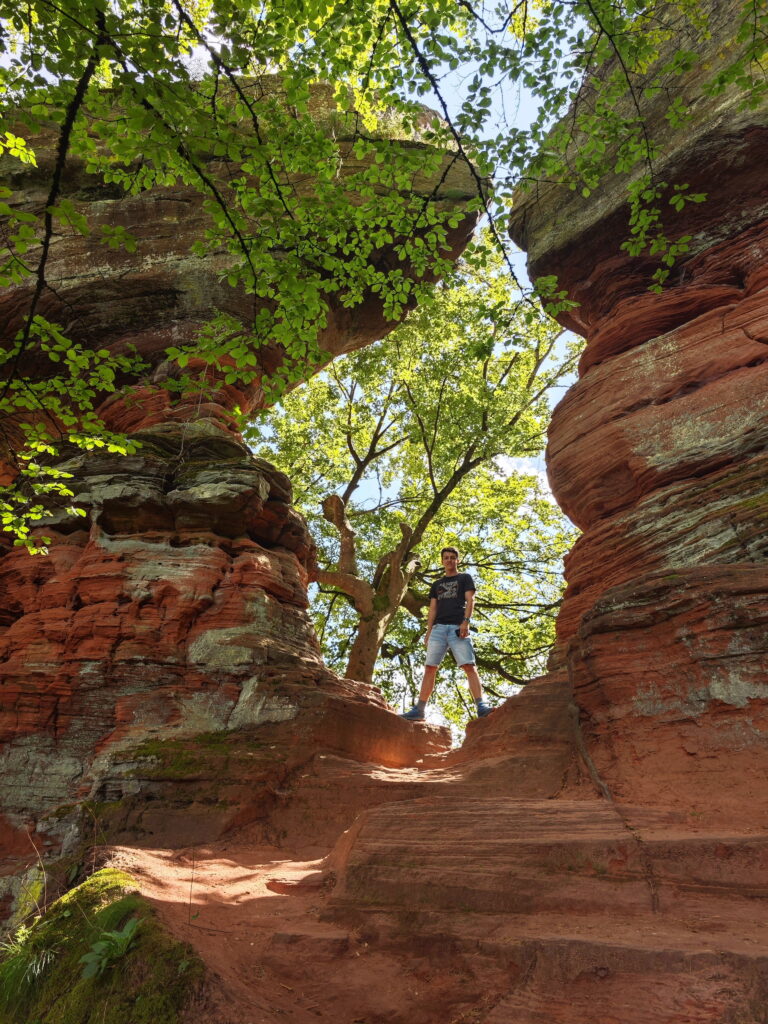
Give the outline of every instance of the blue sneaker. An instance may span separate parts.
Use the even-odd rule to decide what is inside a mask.
[[[401,717],[409,721],[425,721],[425,715],[423,710],[419,709],[418,705],[414,705],[414,707],[408,712],[401,714]]]
[[[495,708],[482,701],[476,704],[476,709],[478,718],[483,718],[491,714],[495,709]]]

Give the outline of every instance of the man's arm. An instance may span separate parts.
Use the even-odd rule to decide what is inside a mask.
[[[474,607],[475,594],[475,590],[469,590],[465,592],[465,604],[464,619],[460,626],[459,635],[464,638],[469,635],[469,621],[472,615]]]
[[[426,630],[424,640],[424,646],[426,647],[428,643],[429,637],[437,612],[437,605],[438,603],[436,598],[432,598],[430,602],[428,614]]]

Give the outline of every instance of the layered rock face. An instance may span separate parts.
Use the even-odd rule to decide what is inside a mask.
[[[158,780],[136,753],[150,740],[169,741],[227,729],[273,727],[281,735],[279,751],[250,772],[242,759],[233,767],[238,799],[208,791],[207,803],[230,807],[216,819],[230,822],[240,816],[249,785],[279,779],[285,749],[318,743],[320,705],[328,712],[324,741],[329,748],[394,764],[412,761],[435,744],[388,712],[378,691],[339,680],[326,671],[307,611],[307,586],[314,567],[314,548],[304,522],[292,507],[289,478],[251,453],[237,434],[234,411],[247,412],[264,402],[260,381],[240,388],[209,377],[205,393],[180,394],[163,386],[169,375],[180,374],[166,359],[165,349],[192,341],[201,324],[218,310],[245,316],[254,301],[221,283],[221,257],[190,255],[191,244],[206,229],[201,196],[182,188],[154,188],[133,197],[119,196],[75,163],[67,168],[64,191],[93,227],[123,225],[137,237],[136,254],[103,249],[75,232],[54,236],[46,272],[49,284],[37,312],[66,321],[69,336],[79,343],[118,352],[135,345],[146,367],[96,409],[109,427],[140,443],[136,453],[125,457],[96,451],[63,458],[56,467],[70,474],[73,502],[88,512],[84,519],[62,508],[40,524],[51,540],[49,556],[32,558],[23,550],[0,545],[0,768],[4,784],[0,816],[0,854],[34,856],[28,835],[38,829],[38,846],[52,851],[77,839],[77,802],[120,798]],[[354,310],[335,302],[319,340],[325,359],[368,343],[392,328],[373,292]],[[36,209],[44,198],[53,155],[37,138],[38,166],[14,175],[14,204]],[[460,209],[470,194],[466,169],[457,166],[439,182],[420,183],[428,197]],[[0,324],[10,337],[24,315],[31,290],[19,286],[0,295]],[[468,216],[450,238],[454,256],[466,242],[474,219]],[[281,359],[279,350],[259,350],[260,368],[266,371]],[[219,772],[225,789],[227,768],[206,758],[201,772]],[[204,363],[191,363],[182,373],[201,380],[208,374]],[[179,813],[197,797],[178,800]]]
[[[731,39],[741,13],[739,4],[715,4],[708,12],[713,37],[706,43],[689,41],[702,55],[674,89],[697,106],[682,132],[665,122],[666,98],[645,101],[644,114],[661,151],[657,179],[706,193],[706,201],[663,216],[669,237],[691,236],[690,251],[679,260],[661,294],[648,291],[655,265],[650,257],[631,258],[619,248],[629,227],[619,179],[588,200],[554,185],[523,197],[512,218],[512,234],[528,250],[532,277],[554,273],[579,307],[562,319],[587,338],[580,377],[554,413],[548,449],[549,476],[559,503],[584,532],[567,561],[568,587],[558,625],[560,665],[566,661],[594,761],[617,799],[705,810],[728,820],[768,812],[768,630],[768,545],[766,541],[768,418],[765,396],[768,379],[768,203],[763,163],[768,146],[768,103],[750,106],[737,87],[712,97],[702,88],[726,53],[734,55]]]
[[[93,838],[108,834],[173,933],[194,945],[212,971],[213,1005],[194,1009],[195,1024],[241,1021],[385,1020],[391,1024],[766,1024],[768,832],[765,828],[764,665],[766,582],[759,516],[763,498],[759,384],[765,337],[760,264],[767,211],[758,192],[766,114],[738,110],[733,99],[669,147],[668,175],[706,153],[710,202],[694,210],[700,229],[690,256],[662,297],[646,292],[651,267],[618,254],[627,223],[610,196],[589,205],[554,192],[518,206],[514,231],[530,248],[536,274],[556,272],[581,302],[578,322],[590,338],[581,378],[555,415],[550,451],[554,488],[585,533],[572,555],[555,668],[487,718],[472,723],[462,750],[429,754],[429,729],[388,715],[370,692],[324,675],[303,614],[303,582],[312,559],[306,538],[290,512],[283,477],[251,458],[216,420],[144,423],[140,461],[92,460],[81,491],[99,494],[87,525],[61,518],[50,562],[14,554],[3,558],[20,616],[2,637],[17,679],[14,736],[4,752],[13,769],[14,824],[23,823],[23,787],[48,806],[72,790],[95,797]],[[70,815],[40,821],[35,841],[56,840]],[[29,837],[8,829],[6,849],[23,858]],[[734,15],[729,8],[714,23],[713,49]],[[730,206],[725,171],[742,191]],[[272,629],[272,610],[291,630]]]
[[[228,284],[227,275],[235,261],[223,245],[201,254],[196,248],[211,229],[209,197],[185,185],[147,188],[135,195],[89,171],[84,160],[70,155],[62,170],[60,199],[86,220],[90,232],[85,236],[56,219],[45,269],[46,282],[35,312],[65,327],[69,337],[79,344],[113,353],[136,352],[146,365],[132,380],[124,379],[125,390],[100,406],[98,412],[110,429],[131,432],[154,424],[208,418],[235,431],[231,414],[235,407],[245,414],[266,404],[260,376],[272,374],[287,355],[278,342],[253,347],[255,380],[238,386],[221,384],[221,375],[207,374],[208,392],[184,395],[165,386],[169,376],[201,378],[204,364],[193,361],[185,372],[167,360],[165,349],[190,344],[215,314],[227,314],[248,333],[260,310],[273,308],[270,301]],[[424,170],[433,149],[389,122],[384,129],[388,147],[414,163],[408,194],[384,180],[368,189],[386,198],[394,191],[413,206],[412,215],[404,212],[400,227],[419,236],[423,210],[464,211],[478,190],[471,169],[463,159],[445,153],[439,171]],[[358,301],[350,304],[343,292],[329,292],[325,317],[317,338],[320,364],[385,336],[395,325],[385,314],[380,294],[363,286]],[[357,114],[337,111],[331,87],[314,87],[308,111],[315,127],[334,138],[338,185],[333,199],[358,201],[354,193],[373,157],[356,158]],[[36,154],[37,166],[22,165],[7,155],[0,157],[0,173],[13,191],[7,202],[17,210],[37,215],[46,205],[57,159],[58,125],[27,141]],[[36,282],[29,278],[21,285],[0,291],[0,336],[9,339],[23,325]],[[228,190],[237,168],[224,159],[207,156],[204,175],[221,190],[221,200],[238,207],[237,192]],[[397,251],[398,237],[370,252],[368,263],[375,273],[398,267],[406,277],[417,275]],[[312,175],[273,171],[286,194],[317,204]],[[477,218],[467,213],[454,227],[446,227],[445,257],[454,259],[465,247]],[[268,76],[243,85],[254,103],[264,93],[268,102],[281,101],[279,76]],[[135,240],[135,251],[103,245],[103,230],[127,232]],[[34,354],[19,367],[34,377]],[[318,271],[311,258],[304,259],[307,275]],[[248,230],[257,235],[261,224],[248,223]],[[340,234],[349,225],[338,224]],[[253,130],[244,123],[243,134]]]

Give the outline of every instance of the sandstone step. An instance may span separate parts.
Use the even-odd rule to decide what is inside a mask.
[[[589,801],[518,801],[505,798],[473,798],[465,805],[453,798],[434,797],[374,807],[359,820],[335,899],[413,907],[517,912],[544,911],[550,906],[574,909],[602,902],[609,913],[620,907],[647,909],[649,896],[660,888],[746,896],[768,896],[768,835],[692,835],[667,828],[655,831],[627,828],[611,805]]]
[[[431,771],[419,768],[393,769],[374,764],[354,761],[331,754],[320,754],[304,765],[291,781],[289,798],[271,814],[272,828],[303,850],[313,846],[317,855],[322,856],[332,847],[340,834],[350,827],[360,814],[383,803],[399,802],[404,805],[427,794],[438,796],[448,791],[468,801],[476,790],[464,783],[462,769]]]
[[[741,920],[714,922],[708,934],[661,914],[650,914],[640,922],[586,915],[550,914],[521,915],[443,912],[371,912],[366,927],[357,927],[372,943],[413,957],[436,964],[449,954],[455,963],[471,970],[476,988],[482,993],[467,1020],[477,1024],[737,1024],[764,1024],[768,1018],[768,1001],[764,998],[768,981],[768,931],[764,922],[754,920],[755,907],[744,901]]]
[[[312,927],[311,922],[307,922],[299,928],[288,928],[275,931],[269,940],[269,949],[263,958],[267,963],[271,958],[284,959],[286,947],[290,948],[291,954],[303,959],[311,958],[315,961],[330,960],[343,956],[349,951],[350,937],[347,931],[321,927]]]
[[[690,957],[713,955],[732,955],[751,959],[768,957],[768,922],[760,906],[749,900],[723,902],[710,914],[710,899],[699,904],[698,916],[688,906],[687,913],[676,907],[629,918],[621,914],[606,915],[600,911],[575,914],[553,911],[531,914],[507,914],[501,910],[496,916],[483,911],[458,913],[454,910],[410,911],[373,909],[365,914],[366,924],[357,926],[382,942],[398,942],[405,919],[417,935],[421,945],[442,941],[452,928],[458,937],[457,944],[468,955],[485,955],[503,959],[519,947],[542,945],[553,948],[588,945],[593,950],[624,950],[633,954]],[[348,909],[337,905],[329,909],[326,916],[339,920],[350,917]]]
[[[379,947],[434,961],[447,949],[470,971],[484,995],[472,1007],[472,1024],[754,1024],[768,1024],[768,916],[763,912],[768,891],[768,837],[765,833],[719,834],[634,808],[618,810],[606,801],[518,800],[503,796],[479,796],[466,787],[446,797],[433,790],[430,796],[372,807],[359,818],[337,851],[338,885],[329,896],[323,918],[355,928]]]
[[[478,1024],[723,1024],[734,1020],[746,1024],[763,1024],[766,1018],[765,988],[768,959],[764,956],[747,957],[715,952],[687,956],[672,948],[650,950],[570,941],[557,944],[534,943],[529,946],[522,961],[525,972],[513,990],[492,1000],[493,1004],[477,1017]]]

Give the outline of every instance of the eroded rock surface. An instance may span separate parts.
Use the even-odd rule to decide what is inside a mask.
[[[628,214],[618,179],[589,201],[553,184],[523,198],[512,219],[513,234],[528,250],[533,274],[556,273],[579,307],[565,319],[588,338],[579,378],[554,413],[548,448],[549,475],[559,503],[584,532],[566,561],[568,586],[558,624],[561,665],[566,662],[595,765],[618,799],[719,812],[723,821],[739,822],[746,810],[768,822],[768,630],[768,546],[766,542],[768,414],[765,398],[768,370],[768,192],[765,187],[764,155],[768,148],[768,102],[750,105],[738,88],[709,96],[703,87],[719,61],[736,56],[731,40],[742,9],[736,3],[708,5],[712,39],[694,44],[701,57],[679,84],[684,101],[699,97],[685,131],[673,131],[665,121],[663,97],[645,101],[649,132],[660,144],[659,179],[705,192],[707,201],[664,216],[669,236],[691,235],[690,251],[681,257],[660,295],[649,290],[654,264],[650,257],[632,258],[618,248],[628,232]]]
[[[236,386],[222,383],[223,373],[203,375],[204,365],[193,359],[184,371],[166,359],[166,348],[188,346],[215,314],[226,314],[248,334],[260,311],[272,310],[271,303],[227,282],[233,259],[224,245],[202,254],[196,250],[212,226],[206,196],[184,185],[153,186],[133,195],[89,172],[85,161],[70,155],[62,172],[61,196],[90,226],[86,236],[56,219],[45,269],[46,282],[35,312],[65,327],[68,336],[78,344],[115,353],[136,352],[145,366],[97,410],[111,430],[131,432],[158,424],[207,418],[236,431],[232,413],[236,406],[243,413],[267,405],[261,377],[273,373],[287,354],[277,341],[253,347],[255,380]],[[384,179],[370,188],[381,197],[396,191],[403,199],[402,228],[408,235],[425,231],[424,209],[459,214],[452,227],[446,225],[445,258],[456,258],[468,242],[478,217],[466,211],[478,188],[467,160],[446,153],[436,175],[419,156],[435,153],[417,134],[387,122],[379,135],[393,151],[411,158],[413,169],[408,193]],[[396,325],[385,313],[380,293],[363,285],[357,301],[351,304],[345,291],[328,293],[328,307],[318,334],[316,362],[308,371],[384,336]],[[318,85],[312,92],[309,113],[317,127],[335,141],[339,201],[361,187],[358,175],[372,165],[372,157],[357,158],[354,145],[360,131],[356,113],[337,111],[332,88]],[[0,157],[0,169],[11,190],[7,203],[20,212],[38,214],[46,205],[58,144],[56,125],[37,137],[22,132],[37,156],[37,166],[23,165],[7,155]],[[0,291],[0,336],[10,339],[23,325],[36,284],[32,277],[20,285]],[[367,262],[373,275],[398,268],[406,278],[417,274],[398,252],[399,237],[373,250]],[[205,172],[224,200],[237,208],[240,202],[228,183],[236,172],[228,161],[206,156]],[[285,172],[279,177],[281,188],[312,203],[320,202],[312,175]],[[280,95],[280,76],[269,76],[242,85],[254,102],[271,102]],[[208,393],[180,394],[165,387],[168,377],[208,379]],[[135,251],[103,245],[103,230],[127,232],[134,240]],[[20,367],[33,376],[37,366],[22,356]],[[314,260],[306,256],[307,277],[318,272]],[[261,225],[249,222],[249,230],[257,233]],[[425,121],[435,116],[425,109]]]
[[[163,654],[155,679],[169,681],[157,706],[144,679],[115,664],[124,715],[111,723],[97,776],[82,776],[93,797],[94,836],[108,834],[173,932],[194,944],[211,970],[208,1004],[195,1013],[195,1024],[230,1024],[256,1015],[265,1021],[366,1020],[405,1024],[766,1024],[768,849],[765,740],[766,682],[765,452],[761,392],[765,354],[765,213],[759,147],[766,111],[736,112],[734,97],[668,148],[670,182],[705,153],[713,196],[732,170],[738,195],[693,210],[697,244],[663,296],[647,293],[651,265],[619,255],[627,218],[614,189],[597,205],[555,196],[518,207],[515,231],[530,244],[536,273],[557,273],[582,303],[577,315],[590,340],[580,380],[557,411],[550,446],[554,488],[585,534],[570,557],[555,668],[487,718],[472,724],[462,750],[440,754],[438,735],[384,712],[374,694],[324,674],[310,633],[297,628],[289,648],[263,644],[270,600],[281,600],[304,623],[301,593],[312,552],[293,519],[270,514],[283,480],[266,467],[242,463],[233,443],[226,487],[206,462],[181,466],[179,445],[147,421],[147,448],[159,459],[127,481],[109,467],[87,532],[62,519],[60,569],[28,579],[15,567],[11,584],[37,602],[46,590],[68,624],[90,604],[69,608],[55,591],[84,591],[95,609],[103,595],[129,610],[123,634],[110,634],[110,651],[138,642],[132,625],[145,615]],[[38,715],[38,732],[50,745],[49,771],[78,778],[77,736],[103,692],[91,684],[66,732],[57,733],[58,711]],[[134,579],[120,561],[139,515],[146,515]],[[260,572],[259,630],[242,631],[248,587]],[[735,18],[726,4],[713,14],[713,49]],[[23,856],[26,835],[8,828],[8,853]],[[210,548],[192,572],[179,551]],[[196,586],[182,624],[178,591]],[[224,633],[205,642],[218,608]],[[46,694],[49,676],[41,674],[31,692]],[[226,732],[239,708],[245,712],[241,728]],[[40,650],[48,658],[58,640],[52,634]],[[178,644],[164,645],[166,620]],[[6,624],[5,643],[24,618]]]
[[[194,818],[215,831],[242,817],[244,807],[318,747],[382,759],[382,763],[406,763],[441,745],[439,733],[416,733],[389,711],[375,688],[339,680],[325,669],[307,610],[307,583],[315,552],[304,522],[291,506],[289,480],[226,433],[206,424],[148,428],[137,456],[80,455],[67,465],[79,486],[77,500],[90,511],[87,520],[63,512],[46,526],[54,538],[48,557],[31,557],[22,549],[9,550],[0,561],[0,591],[4,596],[0,648],[0,735],[5,827],[0,832],[1,852],[12,857],[29,852],[29,829],[46,849],[73,849],[81,835],[80,800],[119,801],[152,790],[155,816],[133,824],[145,833],[188,834]],[[249,757],[213,762],[205,743],[182,749],[175,745],[192,737],[249,728],[263,731]],[[171,753],[200,768],[198,780],[165,799],[161,781],[179,782],[178,767],[156,766],[157,753],[170,743]],[[257,757],[271,736],[273,755]]]
[[[103,183],[74,158],[66,165],[61,194],[90,222],[91,236],[58,226],[52,238],[38,313],[64,324],[73,342],[115,353],[135,349],[145,363],[96,409],[111,430],[126,432],[139,448],[125,458],[102,450],[64,454],[58,459],[85,519],[62,506],[38,525],[51,539],[45,558],[0,544],[0,855],[8,858],[0,872],[16,873],[20,858],[34,859],[35,851],[72,853],[83,836],[82,801],[125,804],[121,825],[143,835],[211,835],[261,812],[244,810],[265,801],[284,776],[318,749],[395,764],[409,763],[448,744],[445,730],[415,731],[392,713],[376,689],[336,678],[325,669],[307,609],[307,587],[314,569],[314,547],[304,522],[291,505],[291,484],[285,475],[251,453],[238,435],[236,416],[265,404],[260,374],[272,372],[284,355],[275,345],[258,349],[255,381],[235,386],[194,358],[183,369],[167,359],[166,348],[190,343],[215,311],[252,318],[255,299],[223,283],[226,258],[220,251],[198,256],[190,251],[207,227],[203,199],[190,188],[157,186],[133,196]],[[335,297],[319,339],[323,361],[371,342],[395,326],[384,315],[381,297],[370,291],[354,309]],[[57,137],[31,139],[38,167],[12,165],[10,203],[25,211],[45,205]],[[473,187],[467,165],[446,156],[438,181],[415,172],[413,194],[451,210],[464,211]],[[0,298],[0,329],[11,338],[25,317],[34,283],[4,290]],[[259,731],[237,756],[214,757],[205,738],[234,730]],[[104,226],[125,228],[136,237],[136,253],[104,247],[97,240]],[[476,219],[467,214],[450,232],[445,255],[458,256]],[[345,178],[357,168],[351,141],[335,125]],[[391,245],[374,254],[373,262],[383,269],[394,256]],[[420,149],[418,140],[391,138],[389,146]],[[182,786],[180,771],[192,764],[197,781]],[[37,366],[25,352],[18,368],[34,375]],[[183,378],[201,385],[186,391],[167,385]],[[130,799],[141,793],[154,804],[133,809]],[[209,173],[226,178],[226,165],[212,161]]]
[[[619,183],[590,204],[555,192],[519,204],[513,223],[517,237],[530,246],[535,274],[556,273],[581,306],[573,322],[589,336],[580,380],[557,410],[549,446],[555,492],[585,532],[568,562],[568,584],[553,671],[471,727],[462,751],[425,756],[414,768],[389,769],[320,755],[285,781],[284,798],[267,815],[281,848],[255,851],[243,834],[206,852],[207,889],[194,903],[212,938],[196,939],[221,982],[204,1024],[237,1021],[254,1006],[265,1020],[357,1019],[405,1024],[470,1021],[495,1024],[765,1024],[768,989],[764,901],[768,887],[766,664],[765,423],[766,198],[762,157],[766,108],[744,112],[729,93],[678,139],[662,127],[669,182],[687,180],[704,155],[711,197],[676,228],[696,232],[692,252],[662,296],[649,293],[651,262],[626,258],[619,249],[627,227]],[[195,941],[182,894],[187,878],[177,856],[126,854],[142,870],[146,887],[179,935]],[[693,73],[710,75],[737,16],[736,4],[712,7],[713,34]],[[218,949],[221,930],[241,937],[232,955]]]
[[[764,1024],[768,977],[766,919],[756,910],[768,884],[768,837],[745,826],[725,833],[706,819],[646,810],[628,822],[625,809],[597,796],[573,758],[563,758],[558,736],[549,749],[530,712],[540,704],[551,728],[567,710],[568,696],[547,685],[529,697],[521,731],[514,731],[514,703],[469,726],[471,758],[438,756],[413,768],[389,769],[336,756],[318,755],[284,781],[266,819],[212,844],[173,850],[139,849],[125,838],[114,856],[134,873],[173,933],[194,945],[210,968],[209,1004],[195,1015],[195,1024],[231,1024],[254,1012],[266,1022],[357,1019],[422,1024],[464,1020],[487,1024],[715,1024],[740,1021]],[[547,774],[547,755],[560,772]]]

